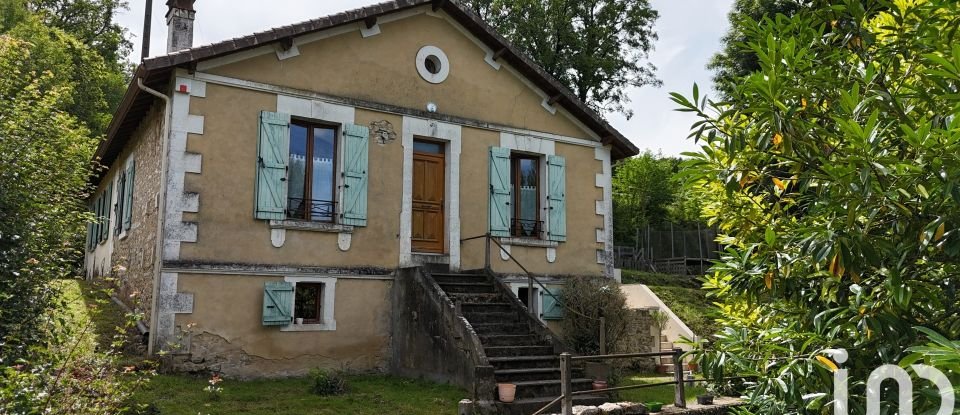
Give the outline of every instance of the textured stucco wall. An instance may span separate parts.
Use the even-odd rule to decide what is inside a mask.
[[[318,367],[356,371],[385,370],[389,358],[392,280],[340,278],[336,282],[335,309],[336,331],[284,332],[278,326],[262,326],[263,288],[266,281],[282,281],[283,277],[267,276],[192,274],[180,273],[178,280],[178,291],[193,294],[194,302],[193,313],[176,314],[177,336],[183,338],[183,347],[179,352],[189,353],[189,363],[181,364],[180,369],[199,369],[219,371],[234,378],[276,377],[304,375],[312,368]]]
[[[190,114],[204,116],[204,135],[190,135],[186,150],[203,156],[203,173],[185,175],[185,190],[199,194],[201,209],[196,213],[184,213],[183,220],[198,225],[197,243],[181,244],[180,261],[358,267],[365,266],[392,268],[398,265],[403,156],[400,139],[386,144],[371,143],[369,149],[368,226],[354,228],[350,250],[338,249],[338,234],[288,230],[282,248],[271,245],[269,225],[252,217],[255,186],[258,116],[261,110],[276,111],[278,94],[207,83],[205,99],[191,100]],[[602,171],[602,163],[595,159],[595,148],[556,142],[556,153],[567,159],[567,241],[558,245],[555,263],[548,262],[546,248],[513,246],[511,252],[531,271],[541,274],[566,274],[599,275],[602,271],[595,252],[604,246],[596,240],[596,229],[604,227],[603,218],[596,213],[596,200],[603,198],[602,190],[596,186],[595,176]],[[462,126],[460,170],[460,236],[465,237],[483,234],[487,227],[489,147],[500,145],[500,132]],[[355,123],[365,125],[373,121],[388,120],[398,133],[403,130],[403,119],[398,115],[356,108]],[[474,240],[462,246],[462,269],[483,267],[483,244]],[[494,269],[499,272],[520,272],[520,268],[499,258],[495,251]],[[477,65],[487,65],[479,58]],[[242,108],[232,103],[243,102]],[[537,111],[547,113],[538,105]]]
[[[429,101],[437,104],[439,113],[486,121],[521,128],[583,138],[588,137],[584,131],[559,113],[551,114],[541,106],[543,99],[506,68],[495,69],[484,61],[485,51],[444,19],[423,14],[397,21],[380,24],[381,34],[363,39],[359,30],[298,46],[300,56],[280,61],[271,53],[208,71],[225,76],[423,110]],[[442,84],[430,84],[420,78],[415,67],[415,58],[420,48],[427,45],[437,46],[447,55],[450,65],[450,74]]]

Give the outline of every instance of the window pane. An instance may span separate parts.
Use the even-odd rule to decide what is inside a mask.
[[[318,322],[321,318],[320,313],[320,305],[322,289],[322,284],[301,283],[297,283],[294,304],[295,311],[294,318],[302,318],[306,321]]]
[[[441,154],[443,151],[443,144],[435,142],[419,141],[414,141],[414,151],[417,152],[424,153]]]
[[[539,214],[537,207],[539,198],[538,159],[520,158],[516,159],[515,180],[514,189],[517,190],[515,195],[517,206],[516,229],[519,236],[530,236],[537,237]]]
[[[322,221],[332,221],[334,212],[333,206],[334,194],[334,176],[335,130],[328,128],[314,128],[312,184],[311,190],[313,202],[311,219]]]
[[[288,181],[288,215],[295,217],[302,218],[306,217],[304,196],[305,188],[307,149],[307,135],[308,131],[306,127],[293,124],[290,127],[290,147]]]

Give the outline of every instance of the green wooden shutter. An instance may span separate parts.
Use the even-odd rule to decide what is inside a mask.
[[[560,156],[547,156],[548,177],[548,231],[547,240],[561,242],[566,240],[566,213],[565,190],[565,159]]]
[[[132,210],[133,206],[132,202],[135,179],[135,160],[130,162],[130,166],[126,173],[124,182],[123,207],[123,230],[129,230],[132,224]]]
[[[120,173],[117,183],[117,192],[118,194],[117,201],[114,205],[114,215],[117,219],[114,225],[114,235],[120,235],[122,228],[122,218],[125,207],[124,202],[126,175],[126,171]]]
[[[278,325],[287,325],[292,323],[293,317],[292,315],[294,287],[292,283],[286,282],[266,282],[264,285],[264,294],[262,320],[262,324],[267,326]]]
[[[357,226],[366,226],[367,222],[368,155],[369,128],[364,126],[347,124],[343,126],[343,171],[342,175],[343,179],[342,208],[342,224]]]
[[[542,300],[542,310],[541,317],[545,320],[559,320],[563,318],[563,312],[561,304],[553,296],[560,297],[561,290],[557,288],[553,288],[548,291],[554,295],[541,292]]]
[[[510,149],[498,147],[490,147],[489,172],[490,191],[489,200],[489,229],[492,236],[503,237],[510,236],[510,225],[512,209],[510,207],[511,200]]]
[[[87,237],[86,241],[88,250],[92,250],[94,246],[94,242],[96,237],[95,234],[96,230],[94,221],[89,221],[87,224]],[[94,213],[96,216],[96,200],[93,200],[88,206],[89,211]]]
[[[260,115],[260,124],[258,150],[255,213],[256,219],[284,219],[287,200],[287,167],[289,160],[289,128],[290,118],[289,114],[262,111]]]
[[[109,182],[103,195],[104,199],[102,213],[103,216],[101,230],[101,241],[106,241],[109,237],[109,230],[112,207],[112,197],[113,183]]]
[[[101,233],[100,229],[100,225],[102,221],[102,194],[94,198],[93,207],[94,218],[93,225],[92,241],[94,248],[100,241],[100,237]]]

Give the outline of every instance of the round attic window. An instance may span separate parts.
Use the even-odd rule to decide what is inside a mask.
[[[447,57],[443,51],[434,46],[425,46],[418,51],[416,59],[416,65],[419,75],[428,82],[436,84],[443,82],[449,74],[450,66]]]

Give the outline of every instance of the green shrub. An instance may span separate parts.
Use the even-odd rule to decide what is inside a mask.
[[[599,330],[599,318],[602,314],[605,318],[605,339],[607,352],[612,352],[626,332],[629,311],[626,305],[626,298],[616,282],[610,279],[598,277],[575,277],[569,279],[561,294],[561,300],[565,306],[562,327],[564,337],[574,352],[581,354],[596,354],[600,353]]]
[[[342,372],[338,371],[329,371],[318,368],[311,370],[310,375],[312,382],[311,392],[320,396],[326,396],[339,395],[347,392],[348,386],[345,378]]]

